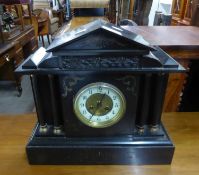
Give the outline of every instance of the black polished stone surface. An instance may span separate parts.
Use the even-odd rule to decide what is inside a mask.
[[[38,123],[26,148],[29,163],[34,164],[167,164],[171,163],[174,151],[174,146],[168,136],[166,131],[161,123],[162,108],[169,75],[171,73],[176,73],[185,71],[183,67],[159,48],[155,46],[151,46],[140,36],[103,21],[97,20],[72,31],[60,39],[56,40],[50,45],[48,49],[41,48],[32,56],[26,59],[16,71],[18,74],[30,74],[37,113]],[[110,84],[120,89],[126,100],[126,110],[124,115],[119,122],[111,126],[104,128],[92,128],[82,123],[76,116],[73,109],[73,104],[74,98],[80,89],[91,83],[97,82],[101,82]]]

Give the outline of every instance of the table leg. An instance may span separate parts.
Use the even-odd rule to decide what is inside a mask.
[[[16,60],[14,59],[12,59],[12,66],[14,77],[16,89],[18,92],[17,96],[20,97],[22,94],[21,79],[21,75],[18,75],[14,73],[15,69],[17,68],[16,64]]]
[[[42,40],[42,44],[44,48],[45,46],[43,35],[41,35]]]
[[[17,96],[20,97],[22,94],[22,90],[21,83],[22,82],[18,81],[16,83],[16,88],[18,92]]]
[[[50,39],[48,34],[47,37],[49,46],[50,44]]]

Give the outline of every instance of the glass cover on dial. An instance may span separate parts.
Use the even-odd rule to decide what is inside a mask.
[[[126,105],[124,96],[120,90],[111,84],[99,82],[97,83],[93,83],[86,86],[79,90],[77,94],[74,99],[74,110],[76,115],[79,119],[82,122],[88,126],[96,128],[102,128],[110,126],[118,122],[122,117],[125,111],[126,107]]]

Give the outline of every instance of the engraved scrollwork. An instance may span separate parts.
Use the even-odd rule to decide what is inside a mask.
[[[82,80],[85,78],[81,77],[65,77],[63,80],[63,84],[64,94],[63,92],[62,96],[65,97],[68,95],[68,92],[72,92],[73,88],[77,83],[77,82]]]
[[[127,76],[117,79],[118,80],[122,82],[126,87],[126,90],[132,92],[132,94],[134,94],[136,90],[135,91],[137,84],[136,77],[131,75],[127,75]]]
[[[100,68],[135,68],[139,67],[139,59],[135,57],[127,57],[119,56],[115,57],[111,56],[103,57],[82,56],[74,57],[63,57],[62,60],[62,65],[63,69],[67,69],[72,70],[70,69],[77,70],[86,70]]]

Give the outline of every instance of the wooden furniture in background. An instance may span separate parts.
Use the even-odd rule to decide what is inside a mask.
[[[0,80],[9,81],[15,81],[16,83],[17,90],[19,91],[19,96],[20,96],[22,92],[21,85],[21,78],[17,76],[15,76],[14,71],[17,66],[26,58],[36,50],[38,46],[37,45],[37,38],[36,40],[35,35],[34,28],[30,25],[24,27],[24,30],[20,31],[20,33],[11,39],[10,40],[6,40],[5,43],[2,43],[0,49],[0,76]]]
[[[9,43],[5,43],[1,44],[0,49],[0,81],[1,81],[0,83],[7,81],[7,80],[14,81],[15,83],[16,88],[18,92],[18,96],[20,96],[22,92],[21,84],[20,79],[20,77],[15,75],[14,72],[14,71],[17,67],[23,58],[23,53],[20,46],[18,42],[11,42]]]
[[[34,29],[31,25],[28,25],[27,27],[26,25],[23,31],[21,31],[20,35],[17,36],[11,40],[6,41],[8,42],[12,42],[17,41],[21,47],[23,51],[23,56],[24,60],[26,58],[37,49],[36,41],[37,39],[35,38]]]
[[[22,11],[24,24],[28,25],[26,24],[32,24],[32,13],[31,9],[30,4],[21,4]]]
[[[23,31],[24,25],[23,17],[22,13],[22,9],[20,4],[14,4],[12,5],[5,5],[5,8],[6,12],[10,12],[13,16],[14,18],[13,20],[15,25],[16,25],[20,26]]]
[[[55,17],[59,18],[59,26],[61,26],[64,22],[64,9],[53,10],[51,7],[51,5],[52,1],[46,0],[34,0],[33,3],[33,11],[40,9],[40,10],[45,9],[46,9],[52,10],[52,16]],[[57,1],[56,4],[58,3]]]
[[[199,17],[199,15],[197,16],[197,14],[199,10],[199,0],[173,0],[172,7],[172,25],[182,25],[186,26],[190,25],[194,25],[198,24],[199,26],[199,19],[195,17]]]
[[[122,175],[120,174],[130,175],[134,174],[135,175],[170,175],[168,174],[177,175],[199,175],[199,168],[198,164],[199,160],[199,152],[198,154],[199,146],[199,113],[164,113],[162,118],[163,122],[169,133],[176,147],[173,160],[171,165],[147,165],[143,166],[129,165],[63,165],[56,166],[58,165],[29,165],[27,161],[25,149],[25,145],[27,144],[28,140],[36,121],[36,114],[32,114],[13,116],[8,116],[4,115],[0,116],[0,163],[0,173],[3,175],[20,175],[24,174],[31,175],[39,175],[46,174],[51,175],[66,174],[75,175],[79,174],[94,175]]]
[[[110,0],[109,7],[108,18],[110,22],[114,24],[116,21],[116,5],[115,0]]]
[[[135,0],[134,11],[134,21],[139,25],[148,25],[149,18],[148,18],[152,5],[153,0]]]
[[[65,16],[64,11],[65,10],[61,9],[59,10],[53,10],[52,12],[54,17],[57,17],[59,20],[59,27],[63,25],[64,21],[64,14]]]
[[[184,15],[186,2],[188,0],[173,0],[172,5],[172,25],[178,25],[178,21],[182,19],[183,19]]]
[[[37,48],[38,46],[38,33],[39,25],[37,17],[34,15],[32,15],[31,18],[32,21],[32,25],[34,29],[34,31],[36,42]]]
[[[186,85],[183,91],[183,95],[181,99],[181,103],[179,107],[179,111],[184,112],[198,112],[199,110],[199,75],[199,60],[192,60],[190,66],[190,71],[188,73],[188,77],[186,83]]]
[[[199,26],[199,0],[194,0],[193,3],[193,12],[191,13],[193,13],[191,21],[191,25],[198,26]]]
[[[50,38],[49,36],[54,34],[58,29],[59,23],[59,19],[58,17],[54,17],[51,9],[35,9],[34,12],[34,14],[36,17],[38,25],[38,36],[42,38],[42,42],[43,46],[45,46],[44,41],[44,36],[47,36],[49,45],[50,43]],[[35,24],[34,22],[33,26]]]
[[[13,4],[11,5],[6,5],[4,6],[6,11],[7,12],[11,13],[14,17],[14,21],[15,27],[9,28],[11,29],[6,32],[3,32],[4,40],[9,39],[10,39],[15,35],[19,34],[19,31],[22,30],[23,32],[25,25],[29,25],[32,24],[32,16],[29,4]]]
[[[11,68],[13,73],[14,69],[15,65],[14,67],[15,50],[15,43],[13,42],[10,43],[0,43],[0,80],[6,80],[11,77],[10,76],[10,74],[5,74],[4,72],[4,68],[6,72],[6,70],[7,64],[11,64],[12,67]],[[14,77],[14,75],[11,75],[12,76]]]
[[[165,51],[186,68],[189,69],[189,65],[192,60],[199,59],[199,28],[191,26],[151,26],[153,27],[145,26],[125,26],[124,28],[130,31],[134,32],[143,36],[146,41],[153,45],[157,45],[161,47]],[[164,112],[178,111],[178,108],[183,90],[184,84],[186,87],[186,78],[187,74],[170,74],[167,90],[164,106]]]
[[[2,4],[6,4],[8,5],[15,4],[26,3],[30,3],[31,0],[0,0],[1,5]]]
[[[129,11],[128,19],[131,19],[132,21],[133,17],[133,13],[135,0],[130,0],[130,4]]]

